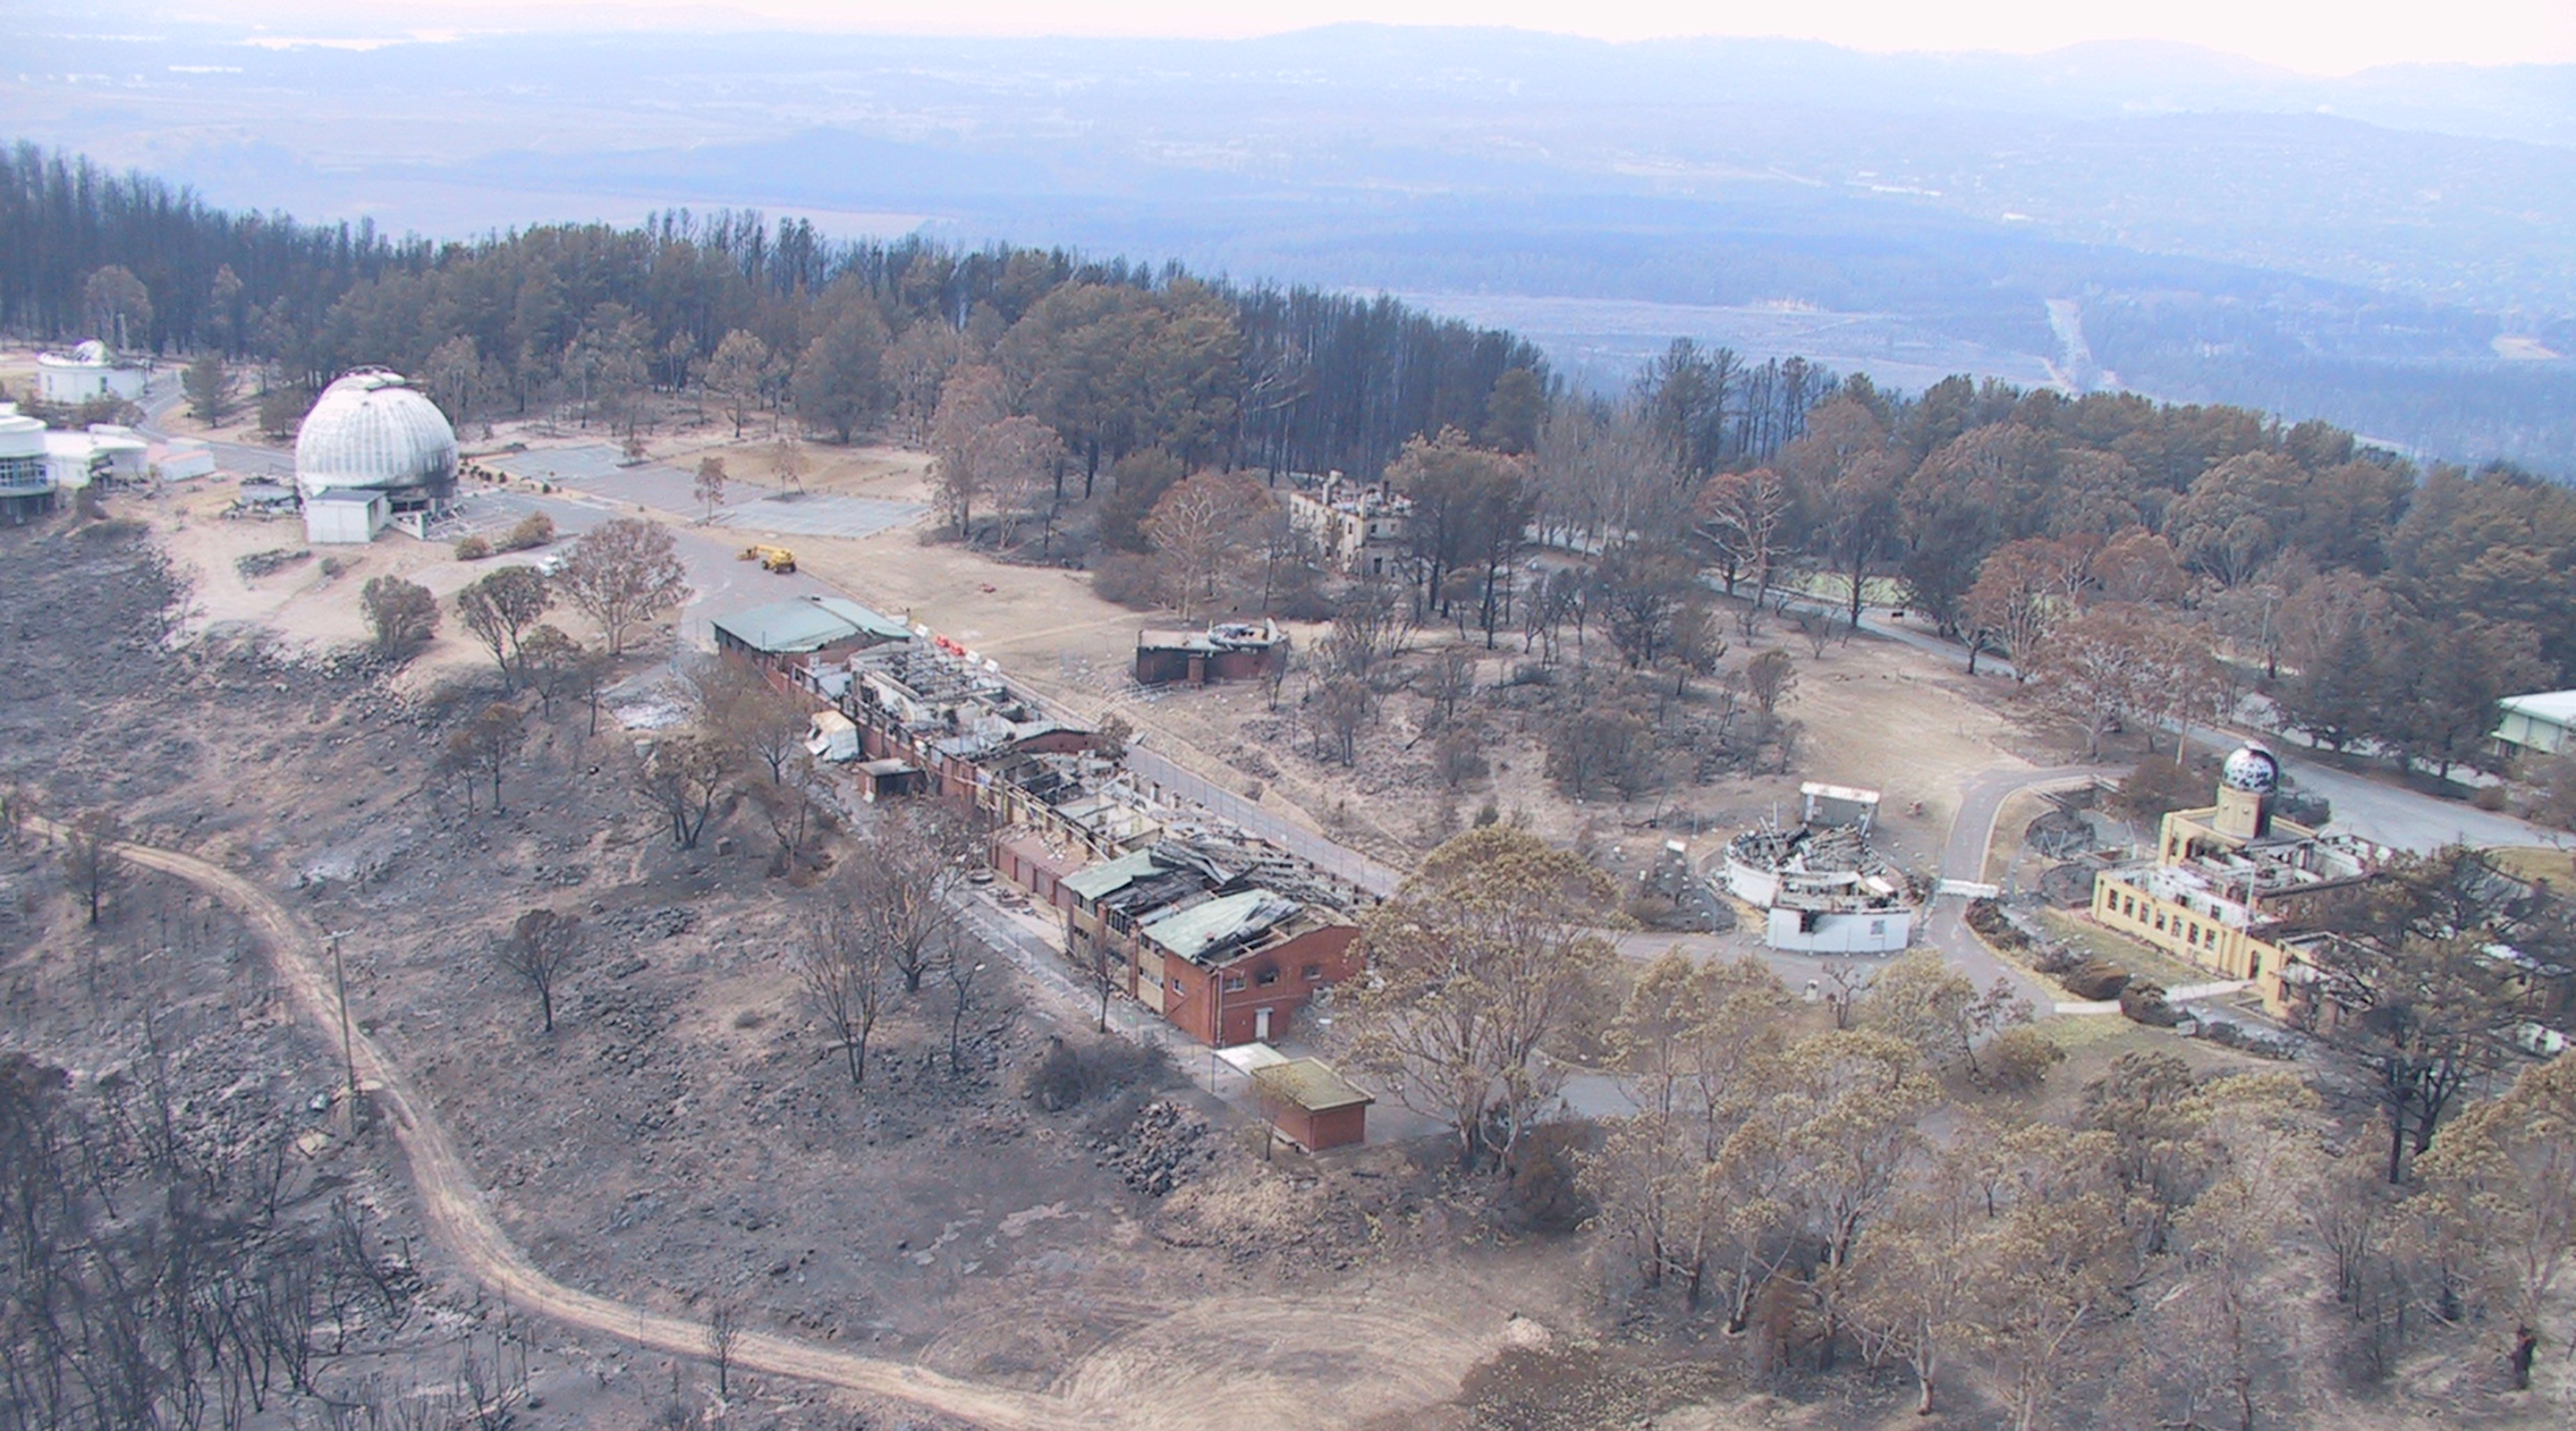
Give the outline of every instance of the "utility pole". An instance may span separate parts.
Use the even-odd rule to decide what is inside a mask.
[[[345,1081],[344,1094],[348,1132],[353,1138],[356,1130],[356,1112],[357,1091],[355,1071],[353,1031],[345,980],[345,971],[340,948],[340,941],[344,935],[354,931],[335,931],[327,935],[331,955],[343,1048]]]

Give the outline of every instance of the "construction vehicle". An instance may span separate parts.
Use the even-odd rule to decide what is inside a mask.
[[[791,550],[777,546],[756,544],[743,550],[739,559],[747,561],[758,561],[765,571],[780,574],[793,573],[797,568],[796,557]]]

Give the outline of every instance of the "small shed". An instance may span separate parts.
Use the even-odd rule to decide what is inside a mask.
[[[328,488],[308,495],[303,508],[309,544],[367,544],[392,521],[389,495],[380,489]]]
[[[1365,1140],[1366,1109],[1375,1099],[1322,1061],[1298,1057],[1254,1069],[1250,1075],[1269,1121],[1282,1135],[1311,1152],[1359,1144]]]
[[[871,804],[911,794],[922,787],[924,776],[920,768],[899,759],[886,758],[862,762],[856,767],[862,799]]]
[[[819,710],[811,715],[804,745],[808,753],[818,760],[834,763],[844,763],[858,759],[862,753],[860,731],[848,717],[835,710]]]

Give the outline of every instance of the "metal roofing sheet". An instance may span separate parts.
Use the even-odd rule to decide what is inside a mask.
[[[806,653],[859,636],[865,629],[831,606],[835,599],[796,598],[716,618],[713,624],[758,650],[773,653]]]
[[[2565,725],[2576,723],[2576,689],[2505,697],[2497,703],[2505,709],[2554,724]]]
[[[811,597],[813,604],[847,622],[856,632],[889,641],[908,639],[912,633],[905,623],[848,598],[834,595]]]
[[[1063,879],[1063,886],[1084,900],[1096,900],[1126,886],[1137,879],[1152,875],[1160,868],[1150,851],[1139,850],[1102,863],[1088,866]]]
[[[1298,902],[1272,891],[1256,888],[1225,895],[1202,903],[1175,908],[1146,920],[1139,928],[1145,936],[1169,952],[1194,960],[1217,946],[1270,927],[1293,915],[1300,908]]]

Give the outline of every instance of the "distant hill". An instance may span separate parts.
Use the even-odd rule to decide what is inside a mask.
[[[554,218],[634,219],[669,204],[809,213],[829,232],[926,232],[1179,257],[1204,270],[1410,295],[1454,311],[1527,322],[1563,370],[1615,382],[1664,316],[1755,354],[1803,349],[1895,382],[1955,369],[2309,412],[2430,453],[2575,471],[2576,66],[2398,66],[2327,80],[2176,45],[2095,44],[2044,54],[1867,54],[1782,39],[1604,42],[1515,31],[1340,26],[1245,41],[961,40],[763,33],[487,36],[364,50],[252,47],[238,26],[114,20],[114,8],[80,23],[0,18],[0,38],[26,59],[1,86],[21,135],[194,182],[213,201],[455,236]]]

